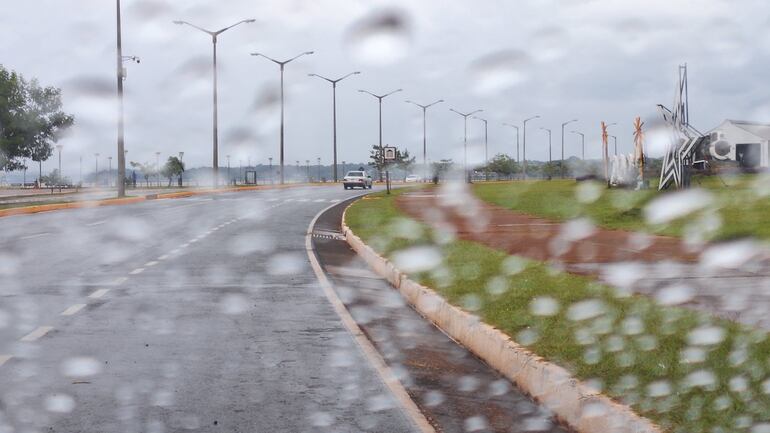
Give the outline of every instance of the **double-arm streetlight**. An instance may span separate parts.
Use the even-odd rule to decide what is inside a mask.
[[[485,119],[481,118],[477,116],[473,116],[474,119],[479,120],[483,122],[485,127],[485,181],[489,180],[488,176],[489,172],[488,165],[489,162],[488,157],[488,121]]]
[[[422,151],[423,181],[428,177],[428,149],[427,118],[427,114],[428,108],[441,103],[445,100],[440,99],[427,105],[419,104],[413,101],[408,100],[404,101],[408,104],[415,105],[422,108]]]
[[[280,66],[280,84],[281,106],[280,144],[280,183],[284,185],[284,115],[284,104],[285,100],[284,95],[284,75],[285,65],[303,56],[313,54],[313,51],[306,51],[291,58],[283,61],[277,60],[258,52],[251,53],[251,56],[262,57]]]
[[[361,93],[365,93],[377,99],[379,104],[379,147],[380,159],[381,167],[384,166],[384,150],[382,140],[382,103],[383,99],[393,94],[403,91],[403,89],[397,89],[388,93],[380,95],[371,92],[366,90],[359,89],[358,91]],[[382,181],[382,169],[379,170],[380,181]]]
[[[479,109],[468,113],[463,113],[452,108],[448,109],[464,118],[464,161],[463,165],[464,171],[466,178],[466,180],[470,180],[467,167],[467,121],[468,117],[474,114],[478,113],[483,112],[483,109]]]
[[[578,119],[574,119],[569,121],[562,123],[561,128],[561,155],[560,174],[563,179],[564,177],[565,156],[564,149],[564,138],[565,126],[578,121]]]
[[[503,126],[507,126],[515,129],[516,131],[516,162],[520,162],[520,158],[519,149],[520,148],[519,141],[519,126],[508,123],[502,123]]]
[[[218,170],[218,108],[217,53],[217,44],[218,36],[228,30],[245,23],[252,23],[256,21],[255,19],[246,19],[216,31],[211,31],[185,21],[176,20],[173,24],[182,25],[187,25],[205,33],[211,36],[213,47],[213,136],[213,180],[215,189],[219,185]]]
[[[527,173],[527,169],[526,146],[526,126],[529,121],[540,118],[540,114],[532,117],[528,118],[523,121],[523,153],[523,178],[526,179]]]
[[[582,160],[585,160],[585,134],[581,132],[575,131],[574,130],[569,132],[581,136],[581,156]]]
[[[614,145],[614,155],[616,156],[618,155],[617,146],[617,136],[613,135],[609,135],[609,137],[613,139]]]
[[[547,132],[548,136],[549,143],[548,148],[549,152],[548,173],[548,177],[549,181],[551,179],[552,157],[552,130],[547,128],[541,127],[540,129],[546,132]]]
[[[333,94],[333,173],[334,183],[338,182],[337,161],[337,127],[336,104],[336,93],[337,83],[351,76],[360,74],[359,70],[348,74],[337,79],[331,79],[321,75],[313,73],[309,74],[309,76],[319,78],[327,81],[332,84]]]

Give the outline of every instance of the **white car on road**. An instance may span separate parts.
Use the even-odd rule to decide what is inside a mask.
[[[405,182],[409,183],[416,182],[422,182],[422,177],[418,175],[414,174],[410,174],[412,175],[408,175],[405,179]]]
[[[372,178],[364,171],[350,171],[344,176],[343,181],[344,189],[352,189],[350,188],[360,187],[364,189],[372,189]]]

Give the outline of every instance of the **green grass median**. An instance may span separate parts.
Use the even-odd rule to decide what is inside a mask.
[[[764,176],[746,175],[729,178],[705,177],[692,184],[695,189],[704,192],[703,197],[709,200],[709,204],[694,212],[686,219],[680,219],[666,225],[651,225],[645,221],[644,208],[654,200],[675,192],[669,191],[661,193],[656,190],[606,189],[603,183],[595,182],[577,182],[573,180],[565,180],[487,183],[474,183],[473,192],[483,200],[515,211],[556,220],[564,220],[579,217],[588,217],[599,226],[612,229],[639,230],[686,238],[694,230],[710,224],[705,239],[718,240],[746,237],[753,237],[770,240],[770,178]]]
[[[370,246],[396,263],[412,260],[418,269],[410,277],[435,290],[452,303],[477,315],[535,353],[566,368],[579,378],[593,384],[607,395],[625,403],[671,432],[753,432],[752,428],[770,421],[770,342],[766,333],[685,308],[661,305],[649,298],[625,293],[597,283],[590,278],[560,272],[543,263],[508,255],[477,243],[458,240],[407,217],[398,210],[393,200],[405,191],[396,191],[393,195],[375,194],[352,205],[345,216],[347,225]],[[438,262],[429,258],[434,255],[441,257]]]

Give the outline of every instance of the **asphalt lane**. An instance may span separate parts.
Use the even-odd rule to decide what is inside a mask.
[[[320,209],[361,192],[345,191],[340,187],[303,187],[280,191],[254,191],[13,217],[0,219],[0,426],[0,431],[101,432],[166,432],[170,431],[265,432],[339,431],[344,432],[409,432],[417,430],[361,353],[318,286],[304,249],[307,226]]]

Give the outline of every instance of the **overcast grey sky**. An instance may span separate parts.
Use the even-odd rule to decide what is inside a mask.
[[[245,0],[123,0],[124,54],[141,56],[142,64],[129,64],[126,85],[126,144],[130,160],[149,162],[159,150],[164,158],[183,150],[189,166],[211,164],[211,41],[207,35],[171,22],[179,18],[215,30],[245,18],[257,18],[257,23],[238,27],[220,36],[220,165],[230,153],[233,166],[248,159],[266,163],[268,157],[278,158],[278,66],[248,54],[256,50],[277,58],[287,58],[309,49],[317,53],[286,66],[286,162],[321,157],[325,164],[331,162],[331,86],[306,74],[313,72],[334,77],[359,69],[363,73],[338,85],[339,160],[364,161],[371,145],[378,143],[376,99],[355,91],[361,88],[380,94],[401,87],[405,91],[386,99],[384,106],[384,141],[421,155],[422,119],[420,110],[403,102],[408,98],[424,104],[443,97],[447,101],[428,112],[429,159],[462,158],[462,118],[447,110],[451,107],[467,112],[481,107],[490,122],[490,153],[514,153],[515,131],[500,125],[538,114],[543,117],[528,126],[528,159],[547,159],[547,137],[539,127],[553,128],[554,156],[558,155],[560,123],[573,118],[581,120],[573,127],[587,134],[588,156],[599,156],[599,121],[620,123],[614,130],[624,151],[630,151],[633,117],[657,121],[656,103],[672,104],[677,64],[688,62],[690,69],[691,120],[698,129],[709,130],[726,117],[770,122],[766,62],[770,51],[770,5],[760,0],[643,0],[553,0],[507,1],[398,0],[390,1],[316,0],[253,1]],[[110,0],[6,0],[0,20],[0,62],[26,75],[63,88],[65,108],[77,117],[77,126],[63,142],[65,174],[74,175],[80,155],[93,167],[93,154],[115,155],[115,2]],[[471,142],[478,151],[483,125],[471,120]],[[384,28],[369,25],[384,14],[394,16],[398,25]],[[567,155],[579,154],[578,137],[567,134]]]

